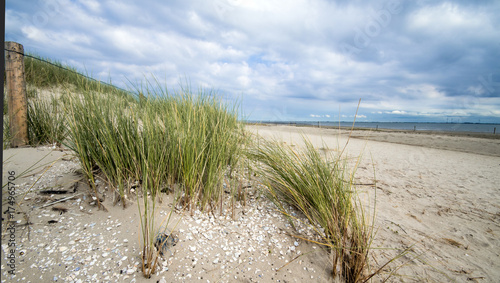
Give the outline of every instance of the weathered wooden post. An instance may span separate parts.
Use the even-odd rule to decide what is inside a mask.
[[[24,61],[24,49],[21,44],[14,42],[5,42],[5,49],[6,64],[5,68],[6,80],[6,87],[8,98],[8,113],[12,138],[11,147],[17,147],[22,146],[28,143],[27,105]]]

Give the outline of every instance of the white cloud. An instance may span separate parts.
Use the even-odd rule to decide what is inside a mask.
[[[463,32],[468,32],[472,30],[480,31],[482,30],[491,28],[489,19],[486,15],[480,16],[481,15],[465,6],[460,6],[456,3],[445,2],[431,6],[425,6],[418,10],[409,17],[409,23],[410,27],[423,30],[423,32],[449,36],[450,33]]]
[[[389,114],[394,114],[398,115],[407,114],[407,113],[406,111],[396,110],[392,110],[394,111],[386,112],[384,113]]]
[[[98,1],[92,0],[79,0],[80,3],[87,8],[93,12],[99,12],[101,7],[101,6]]]
[[[33,26],[25,26],[21,28],[21,30],[25,37],[36,42],[40,42],[45,43],[49,41],[49,36],[42,30]]]

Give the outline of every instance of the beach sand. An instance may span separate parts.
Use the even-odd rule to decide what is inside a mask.
[[[98,189],[106,196],[103,202],[108,211],[98,210],[82,180],[77,160],[68,151],[46,147],[4,150],[3,176],[5,181],[12,171],[18,176],[28,167],[42,159],[27,175],[15,179],[16,202],[22,201],[14,216],[16,230],[11,237],[8,222],[2,221],[2,282],[256,282],[331,282],[329,254],[317,245],[295,238],[290,235],[313,235],[305,225],[293,227],[259,192],[259,183],[247,179],[249,188],[246,206],[235,204],[234,213],[230,202],[226,203],[224,214],[183,213],[176,211],[168,227],[174,228],[180,241],[168,252],[159,272],[146,280],[140,271],[140,221],[137,201],[142,204],[142,198],[132,194],[125,210],[120,202],[114,206],[112,194],[105,190],[106,184],[100,182]],[[395,272],[388,282],[447,282],[451,281],[494,282],[500,277],[500,139],[404,132],[390,132],[354,131],[344,153],[354,161],[361,155],[361,161],[355,173],[360,197],[368,216],[373,217],[374,207],[376,233],[370,260],[374,270],[406,249],[410,251],[387,267],[373,281],[378,282]],[[345,145],[349,132],[330,129],[281,126],[247,126],[248,130],[267,138],[276,138],[291,146],[301,146],[301,134],[305,135],[319,148],[329,148],[333,153]],[[162,195],[162,203],[158,204],[156,221],[158,225],[172,209],[173,195]],[[16,241],[14,278],[10,276],[8,238]],[[65,195],[41,195],[40,190],[48,188],[69,190]],[[46,207],[41,207],[59,198],[73,196],[70,200]],[[55,206],[66,208],[67,212],[51,210]],[[9,204],[4,202],[3,212]]]

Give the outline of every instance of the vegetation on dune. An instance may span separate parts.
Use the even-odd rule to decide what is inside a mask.
[[[113,95],[127,95],[129,93],[110,84],[106,84],[91,78],[80,72],[76,68],[61,63],[61,62],[48,58],[44,58],[35,54],[28,54],[24,56],[25,70],[25,78],[28,86],[41,89],[48,88],[68,87],[73,88],[78,91],[91,90],[98,91],[104,93],[113,93]]]
[[[88,77],[77,71],[77,69],[63,64],[57,61],[31,54],[27,54],[24,58],[25,68],[25,78],[27,91],[28,107],[28,136],[30,145],[34,145],[60,143],[66,138],[67,129],[66,122],[66,116],[64,110],[64,101],[60,100],[59,94],[64,93],[68,95],[84,91],[93,91],[107,94],[111,96],[118,96],[134,101],[134,97],[128,92],[111,85],[105,84]],[[4,95],[4,107],[3,111],[4,117],[4,149],[10,145],[11,137],[9,130],[8,117],[8,108],[7,97]],[[54,92],[60,93],[56,96]]]
[[[147,182],[153,190],[166,190],[176,184],[180,184],[185,206],[191,210],[198,208],[211,210],[215,208],[223,194],[222,183],[225,171],[235,165],[240,155],[243,136],[243,129],[234,108],[226,106],[215,93],[202,91],[194,95],[188,89],[170,95],[166,89],[148,93],[147,98],[140,102],[127,100],[120,97],[110,97],[89,91],[78,97],[69,97],[68,116],[69,136],[68,147],[74,150],[82,161],[82,166],[91,180],[95,168],[99,168],[123,199],[126,188],[125,180]]]
[[[42,99],[38,98],[28,100],[28,137],[31,145],[37,145],[49,143],[51,144],[56,143],[60,143],[65,140],[67,133],[66,117],[62,103],[54,96],[50,96]]]
[[[363,281],[370,277],[367,273],[368,265],[368,255],[373,235],[373,229],[366,220],[364,212],[357,199],[356,190],[353,184],[354,178],[354,172],[348,172],[347,161],[340,156],[322,156],[313,146],[309,140],[304,137],[305,148],[301,151],[297,151],[290,147],[274,141],[260,140],[249,153],[250,158],[258,164],[254,170],[259,173],[265,186],[267,195],[276,205],[281,212],[289,217],[293,218],[289,207],[296,209],[306,217],[311,226],[322,239],[319,243],[332,250],[332,273],[348,282],[358,282]]]
[[[143,198],[143,205],[141,215],[143,270],[147,277],[155,272],[159,252],[154,246],[155,227],[153,227],[156,196],[162,191],[169,191],[177,184],[180,204],[192,212],[198,208],[205,211],[214,210],[221,201],[224,194],[223,186],[224,174],[231,168],[235,167],[241,155],[244,135],[242,125],[238,121],[235,109],[225,105],[215,93],[200,90],[197,94],[192,94],[188,89],[172,94],[165,90],[158,88],[156,92],[148,91],[146,97],[140,101],[132,101],[119,97],[111,97],[90,91],[83,92],[81,97],[68,97],[68,126],[69,130],[67,146],[75,152],[79,159],[91,186],[95,190],[95,179],[103,176],[116,193],[115,202],[120,201],[126,206],[126,198],[132,183],[141,183]]]

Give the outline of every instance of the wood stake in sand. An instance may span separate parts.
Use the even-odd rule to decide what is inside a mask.
[[[27,108],[26,87],[24,69],[24,50],[21,44],[13,42],[5,42],[5,49],[6,65],[5,69],[8,100],[8,108],[10,127],[12,138],[11,146],[14,147],[25,146],[28,142]]]

